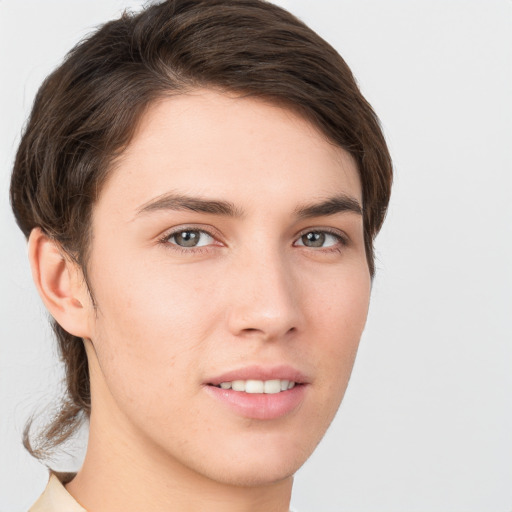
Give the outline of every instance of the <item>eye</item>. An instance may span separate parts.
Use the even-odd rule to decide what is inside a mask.
[[[174,245],[185,248],[190,248],[206,246],[211,244],[214,242],[214,238],[210,234],[202,230],[188,229],[184,229],[165,236],[165,241]]]
[[[328,248],[337,246],[341,244],[345,246],[345,240],[341,235],[333,233],[327,231],[317,230],[319,231],[309,231],[301,235],[295,243],[294,245],[303,246],[311,248]]]

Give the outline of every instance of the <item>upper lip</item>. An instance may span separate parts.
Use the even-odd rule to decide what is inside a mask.
[[[308,382],[307,377],[299,370],[289,365],[278,365],[274,366],[262,365],[252,365],[228,371],[205,380],[205,384],[218,385],[224,382],[231,382],[237,380],[260,380],[264,381],[277,379],[293,381],[296,383],[304,384]]]

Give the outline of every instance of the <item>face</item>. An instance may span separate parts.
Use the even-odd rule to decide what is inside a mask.
[[[201,90],[156,102],[145,115],[132,142],[114,168],[93,211],[91,256],[88,263],[89,281],[98,309],[90,309],[88,355],[90,359],[93,407],[91,426],[114,429],[138,455],[191,471],[216,481],[243,485],[271,483],[292,475],[311,453],[332,420],[344,394],[366,318],[371,287],[364,248],[361,188],[355,163],[347,152],[329,143],[317,129],[291,111],[256,100]]]

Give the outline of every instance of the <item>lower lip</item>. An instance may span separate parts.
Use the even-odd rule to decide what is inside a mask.
[[[224,404],[234,412],[240,416],[252,419],[267,420],[277,419],[289,414],[298,408],[304,399],[307,385],[302,384],[296,386],[292,389],[272,394],[254,394],[224,389],[209,385],[203,387],[210,395]]]

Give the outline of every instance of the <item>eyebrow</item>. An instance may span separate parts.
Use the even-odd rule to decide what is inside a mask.
[[[178,211],[182,210],[219,215],[231,217],[243,217],[243,211],[230,202],[221,200],[213,200],[197,197],[193,197],[180,194],[169,193],[157,197],[142,205],[137,211],[137,215],[162,210],[174,210]]]
[[[317,217],[334,215],[339,213],[348,212],[355,213],[359,215],[363,215],[363,209],[358,200],[350,196],[344,194],[340,194],[319,203],[315,203],[298,207],[295,212],[298,217],[302,219]]]
[[[136,215],[148,213],[163,210],[190,211],[239,218],[244,216],[244,211],[230,202],[222,200],[206,199],[199,197],[188,196],[180,194],[168,193],[157,197],[147,202],[137,209]],[[362,207],[358,200],[350,196],[344,194],[340,194],[320,202],[298,206],[295,210],[295,215],[301,219],[333,215],[345,212],[351,212],[362,216],[363,212]]]

